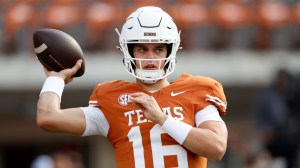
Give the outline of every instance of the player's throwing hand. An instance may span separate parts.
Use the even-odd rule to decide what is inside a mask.
[[[65,83],[66,84],[72,81],[73,79],[73,75],[77,73],[76,72],[80,69],[82,64],[82,60],[78,60],[75,65],[71,68],[66,69],[59,71],[61,72],[50,71],[45,68],[44,67],[45,74],[46,72],[47,77],[52,76],[54,76],[59,77],[63,79]]]

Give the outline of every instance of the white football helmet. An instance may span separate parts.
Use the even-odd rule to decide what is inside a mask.
[[[128,17],[124,25],[123,25],[121,33],[116,29],[116,30],[119,35],[120,50],[123,52],[124,56],[123,62],[128,72],[132,75],[141,80],[145,83],[154,83],[163,78],[169,75],[174,71],[176,63],[176,53],[179,48],[180,42],[180,32],[178,32],[177,27],[174,22],[170,15],[165,12],[160,8],[151,6],[148,6],[139,8]],[[137,68],[136,64],[141,64],[142,61],[146,61],[150,59],[142,59],[134,58],[132,54],[132,43],[166,43],[168,47],[168,54],[167,58],[161,59],[151,59],[152,61],[158,61],[159,65],[158,70],[143,70],[143,68]]]

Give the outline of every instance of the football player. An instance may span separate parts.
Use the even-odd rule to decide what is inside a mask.
[[[136,78],[136,82],[129,82],[120,80],[105,82],[96,86],[91,96],[87,107],[81,107],[65,109],[60,108],[61,97],[65,84],[71,82],[72,76],[80,68],[81,60],[79,60],[73,68],[57,72],[45,70],[47,77],[39,97],[37,108],[37,125],[47,131],[65,133],[84,136],[95,135],[102,135],[107,138],[115,150],[117,166],[126,168],[135,167],[139,168],[148,167],[165,167],[200,168],[207,167],[207,159],[220,160],[226,151],[228,134],[226,126],[221,117],[225,114],[227,104],[222,85],[213,78],[183,74],[174,82],[169,82],[167,78],[174,70],[176,63],[176,55],[180,42],[180,37],[176,26],[171,17],[160,8],[148,6],[139,8],[128,17],[120,33],[118,30],[120,49],[124,54],[123,62],[127,71]]]

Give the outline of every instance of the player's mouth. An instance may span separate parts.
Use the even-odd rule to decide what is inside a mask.
[[[143,67],[144,70],[157,70],[158,69],[157,66],[156,66],[153,64],[148,64],[148,65]]]

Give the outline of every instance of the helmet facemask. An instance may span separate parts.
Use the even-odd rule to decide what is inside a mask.
[[[159,8],[155,7],[142,7],[137,10],[130,15],[127,19],[122,29],[121,33],[116,29],[117,33],[119,34],[120,50],[124,53],[124,57],[123,61],[127,71],[132,75],[140,80],[145,83],[154,83],[161,79],[165,78],[173,72],[175,68],[176,62],[176,53],[179,47],[180,41],[179,33],[175,24],[170,16]],[[132,51],[132,45],[135,43],[167,43],[168,53],[166,58],[152,59],[148,59],[134,58]],[[146,70],[141,67],[143,61],[150,61],[154,62],[157,67],[155,70]]]
[[[167,76],[174,71],[174,68],[171,67],[175,67],[175,58],[168,57],[168,58],[151,59],[133,58],[124,58],[124,62],[125,66],[129,66],[127,68],[128,71],[133,73],[130,74],[134,74],[135,77],[139,79],[145,83],[154,83],[161,79],[165,78]],[[148,61],[150,61],[157,66],[155,70],[148,70],[143,68],[142,63]]]

